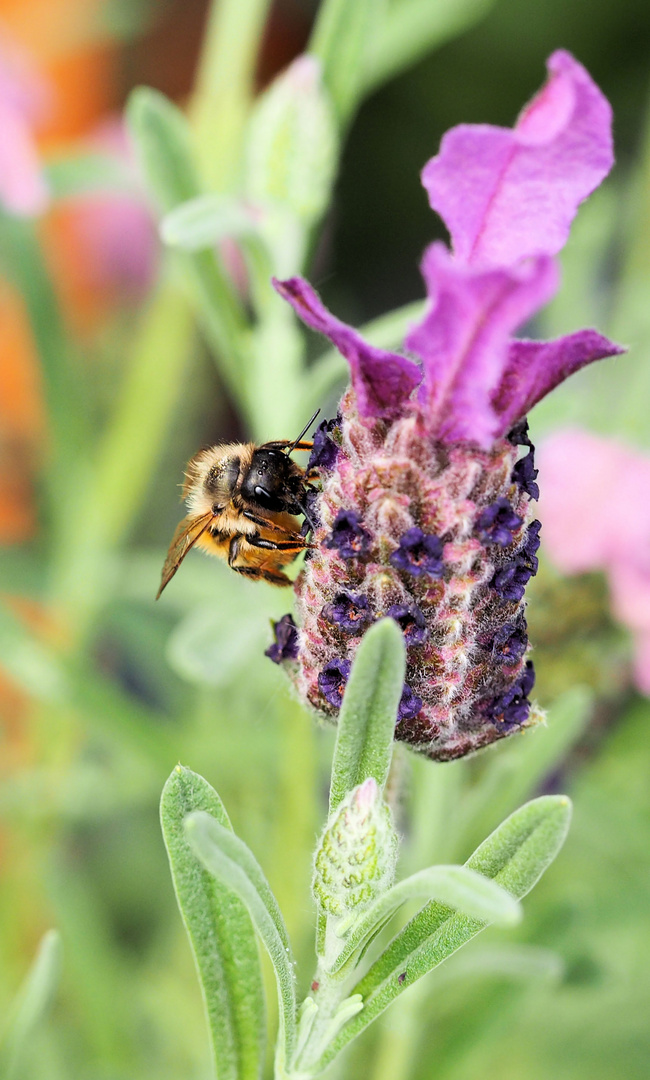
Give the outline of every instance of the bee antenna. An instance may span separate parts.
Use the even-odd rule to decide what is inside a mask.
[[[290,447],[285,450],[285,454],[288,456],[292,453],[295,448],[309,429],[318,416],[321,410],[317,409],[316,411],[302,430]]]

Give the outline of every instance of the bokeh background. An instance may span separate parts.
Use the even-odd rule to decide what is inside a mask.
[[[309,894],[310,852],[325,809],[332,739],[290,699],[282,674],[264,657],[270,616],[286,611],[288,599],[193,554],[158,605],[153,603],[165,550],[180,514],[178,488],[185,463],[200,445],[242,437],[279,438],[271,399],[257,412],[254,431],[157,231],[157,210],[121,119],[129,94],[141,83],[163,91],[202,126],[208,173],[211,115],[196,107],[209,6],[202,0],[0,0],[0,173],[0,346],[0,1030],[47,928],[58,927],[64,944],[61,982],[15,1076],[43,1080],[198,1080],[212,1075],[200,995],[174,898],[156,813],[160,789],[178,759],[204,775],[222,795],[236,828],[259,857],[283,908],[307,986],[312,962],[313,915]],[[648,891],[650,864],[650,679],[640,649],[650,630],[650,598],[630,614],[613,604],[611,566],[571,566],[563,559],[561,534],[531,591],[529,615],[541,703],[549,709],[549,727],[472,761],[439,766],[404,756],[401,814],[405,868],[464,858],[501,817],[533,793],[563,789],[576,801],[574,827],[558,861],[526,903],[526,920],[515,934],[490,933],[408,994],[353,1048],[339,1070],[345,1077],[469,1080],[479,1075],[526,1080],[640,1080],[648,1075],[650,1001]],[[385,70],[348,124],[333,201],[313,242],[308,273],[333,311],[359,325],[423,296],[417,265],[425,244],[442,233],[417,178],[447,127],[463,121],[509,124],[543,79],[545,58],[556,47],[568,48],[583,62],[613,104],[618,165],[582,212],[564,256],[564,288],[533,330],[547,336],[590,325],[631,346],[627,358],[583,372],[545,401],[530,422],[536,443],[573,424],[631,447],[646,478],[650,441],[650,7],[642,1],[466,0],[398,71]],[[253,80],[260,91],[307,46],[318,5],[308,0],[278,0],[271,5]],[[37,213],[27,215],[12,203],[10,177],[18,161],[45,177],[50,196]],[[309,416],[298,382],[281,386],[286,416]],[[621,532],[650,499],[641,478],[621,518]],[[222,251],[235,286],[246,290],[237,248]],[[650,533],[641,531],[640,572],[650,576]],[[564,512],[569,540],[572,528],[570,491]],[[336,377],[324,397],[335,401]]]

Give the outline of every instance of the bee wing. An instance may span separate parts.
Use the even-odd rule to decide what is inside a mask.
[[[162,571],[161,582],[156,598],[157,600],[164,589],[176,572],[182,561],[193,546],[210,524],[215,516],[210,512],[204,515],[187,517],[177,526],[168,551]]]

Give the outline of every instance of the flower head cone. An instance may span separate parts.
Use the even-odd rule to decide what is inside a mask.
[[[584,364],[622,351],[594,330],[582,331],[551,342],[517,340],[511,335],[551,298],[558,284],[554,256],[563,245],[578,205],[606,175],[613,162],[609,105],[583,68],[568,53],[551,56],[548,82],[511,129],[464,125],[449,132],[422,175],[431,203],[450,228],[452,250],[437,242],[425,252],[422,268],[429,301],[425,317],[406,336],[407,356],[370,347],[357,332],[332,316],[306,281],[296,278],[274,284],[307,325],[327,336],[348,361],[352,378],[336,419],[320,427],[311,464],[319,471],[321,491],[310,511],[316,523],[312,551],[296,584],[298,616],[297,655],[289,666],[301,696],[322,713],[335,719],[360,636],[375,618],[393,617],[402,628],[407,649],[407,677],[399,709],[395,736],[438,761],[463,756],[535,722],[530,699],[535,674],[529,656],[523,591],[537,569],[540,523],[536,520],[537,470],[525,418],[532,405]]]

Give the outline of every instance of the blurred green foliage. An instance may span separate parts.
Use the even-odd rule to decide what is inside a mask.
[[[199,988],[174,898],[157,817],[159,791],[178,759],[204,774],[223,796],[238,835],[254,848],[283,911],[301,970],[310,971],[314,914],[308,901],[311,849],[326,806],[333,732],[319,729],[290,697],[282,674],[262,656],[268,620],[286,610],[286,597],[192,555],[158,607],[153,602],[166,547],[179,514],[176,490],[187,458],[206,441],[252,434],[282,438],[285,426],[308,416],[315,390],[334,401],[342,370],[330,357],[299,373],[294,324],[284,326],[286,386],[263,350],[254,356],[256,379],[244,386],[233,339],[248,359],[248,316],[213,253],[166,260],[157,285],[134,319],[114,316],[91,347],[67,332],[34,229],[3,217],[0,223],[0,264],[25,297],[44,374],[51,452],[38,481],[40,532],[26,547],[0,550],[0,759],[0,1019],[7,1020],[46,929],[59,928],[65,953],[60,988],[51,1012],[39,1023],[10,1075],[31,1080],[205,1080],[212,1072]],[[463,860],[497,821],[531,794],[563,788],[575,801],[574,824],[566,848],[530,901],[516,939],[495,929],[409,993],[348,1052],[341,1075],[406,1080],[467,1080],[481,1074],[529,1080],[641,1080],[647,1076],[650,981],[647,964],[650,797],[648,786],[650,703],[629,690],[626,640],[608,619],[601,582],[567,582],[546,569],[530,597],[541,701],[550,708],[550,725],[472,761],[440,766],[403,756],[404,873],[433,861]],[[513,0],[458,5],[390,0],[402,60],[390,64],[380,39],[364,82],[351,80],[355,59],[327,70],[346,140],[332,210],[317,241],[312,221],[303,251],[312,278],[339,315],[361,323],[416,300],[423,294],[416,263],[438,227],[416,177],[447,127],[464,120],[508,124],[541,80],[545,56],[556,46],[568,47],[585,63],[614,105],[620,164],[604,189],[583,210],[564,257],[564,289],[539,324],[550,335],[588,323],[632,345],[629,356],[580,373],[540,406],[532,421],[533,437],[571,420],[648,447],[650,382],[650,157],[647,114],[650,8],[639,0],[595,0],[591,5]],[[233,183],[232,147],[253,94],[255,49],[266,11],[260,0],[241,1],[250,37],[212,21],[190,114],[195,151],[212,188],[228,192]],[[97,183],[87,158],[56,181],[71,188]],[[396,344],[405,317],[397,313],[377,328],[383,344]],[[235,82],[208,77],[225,53],[239,73]],[[232,313],[225,342],[214,320],[214,297]],[[104,383],[88,362],[107,352],[111,359]],[[325,60],[333,54],[331,31],[321,33],[317,51]],[[432,24],[416,36],[408,28],[426,10]],[[164,210],[199,192],[186,182]]]

